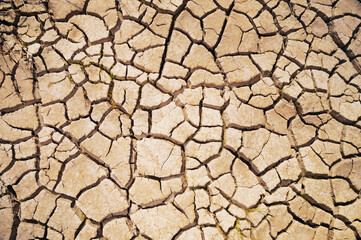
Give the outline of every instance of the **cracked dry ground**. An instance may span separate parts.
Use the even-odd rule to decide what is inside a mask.
[[[361,4],[356,0],[194,0],[190,1],[172,0],[48,0],[13,0],[0,2],[1,44],[0,71],[0,239],[152,239],[156,240],[285,239],[361,239]]]

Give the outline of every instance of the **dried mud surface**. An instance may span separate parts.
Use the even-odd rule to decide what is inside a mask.
[[[311,239],[361,239],[361,3],[356,0],[120,0],[2,0],[0,6],[0,239],[131,239],[176,240]]]

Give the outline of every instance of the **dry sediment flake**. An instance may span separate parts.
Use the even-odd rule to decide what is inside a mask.
[[[208,0],[121,0],[100,1],[50,0],[19,1],[3,0],[0,6],[0,239],[284,239],[361,239],[361,27],[361,3],[356,0],[284,0],[280,1]]]

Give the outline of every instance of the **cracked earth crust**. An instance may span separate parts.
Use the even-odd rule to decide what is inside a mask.
[[[2,0],[0,7],[0,239],[30,239],[219,240],[223,239],[236,240],[250,239],[305,240],[361,239],[361,3],[355,0],[173,0]]]

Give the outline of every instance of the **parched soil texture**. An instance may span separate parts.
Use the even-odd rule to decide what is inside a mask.
[[[361,1],[352,0],[0,0],[0,239],[101,240],[361,240]]]

